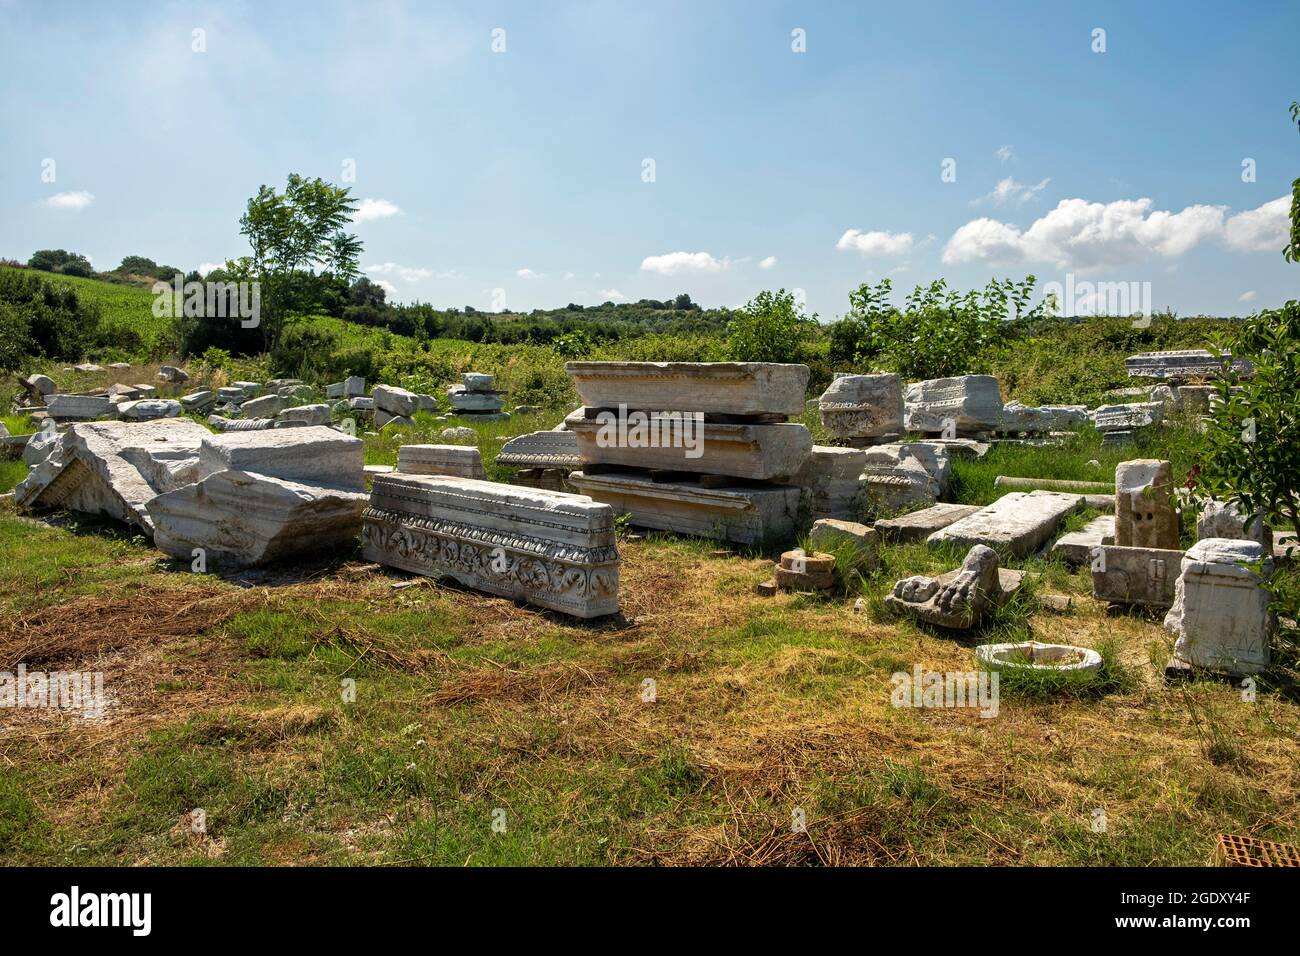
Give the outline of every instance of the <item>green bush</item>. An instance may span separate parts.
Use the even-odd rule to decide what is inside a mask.
[[[76,291],[68,285],[51,280],[37,273],[18,270],[0,270],[0,326],[5,342],[0,348],[0,359],[5,369],[21,368],[25,358],[45,358],[57,360],[78,360],[95,341],[101,315],[97,305],[80,300]]]

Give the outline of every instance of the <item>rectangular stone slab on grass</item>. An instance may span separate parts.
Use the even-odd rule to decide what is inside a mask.
[[[617,613],[619,557],[614,538],[614,509],[583,496],[464,478],[397,474],[375,476],[369,508],[365,510],[362,549],[366,559],[431,577],[449,576],[469,587],[584,618]]]
[[[585,405],[598,408],[618,408],[621,404],[632,410],[667,411],[696,411],[705,413],[740,415],[802,415],[810,372],[807,365],[768,363],[620,362],[568,362],[565,367]]]
[[[549,430],[520,435],[512,438],[503,445],[495,460],[498,465],[528,469],[579,468],[581,463],[578,451],[577,437],[573,432]]]
[[[1094,519],[1078,531],[1065,534],[1059,537],[1052,548],[1052,553],[1059,554],[1066,563],[1075,566],[1087,565],[1091,562],[1093,550],[1102,545],[1115,544],[1115,520],[1113,515],[1103,515]]]
[[[355,491],[364,490],[364,445],[359,439],[324,426],[306,426],[296,428],[230,432],[206,437],[199,452],[204,474],[227,470],[250,472],[293,481]]]
[[[1024,557],[1036,551],[1054,535],[1065,517],[1083,506],[1083,495],[1041,491],[1012,492],[977,512],[961,519],[929,536],[927,542],[933,548],[952,542],[965,547],[982,544],[1017,557]]]
[[[418,445],[403,445],[399,447],[397,469],[400,473],[409,474],[448,475],[469,478],[486,479],[479,449],[473,446],[422,444]]]
[[[982,506],[951,503],[938,503],[929,507],[900,516],[876,521],[874,527],[887,542],[907,543],[924,540],[934,533],[952,524],[960,519],[979,512]]]

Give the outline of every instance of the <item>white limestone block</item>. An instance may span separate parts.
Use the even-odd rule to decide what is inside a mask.
[[[249,472],[301,483],[355,491],[364,490],[364,448],[362,440],[327,427],[308,426],[288,429],[273,429],[206,435],[198,452],[203,474],[208,475],[225,470]]]
[[[478,448],[473,446],[455,445],[422,444],[418,445],[403,445],[399,447],[397,471],[406,474],[445,475],[485,480],[486,475]]]
[[[951,542],[967,547],[980,544],[1005,551],[1015,557],[1024,557],[1036,551],[1054,535],[1064,517],[1084,506],[1083,496],[1058,492],[1035,491],[1009,493],[988,506],[932,534],[927,541],[932,548]]]
[[[872,375],[847,375],[836,377],[818,401],[818,410],[823,425],[831,434],[841,438],[876,437],[902,433],[904,426],[904,403],[901,377],[894,374],[876,374]]]
[[[1165,629],[1175,636],[1174,660],[1235,675],[1254,674],[1266,669],[1270,661],[1270,641],[1275,622],[1269,610],[1270,596],[1263,586],[1273,569],[1272,556],[1256,541],[1210,538],[1197,542],[1183,557],[1172,606],[1164,621]],[[1244,565],[1262,561],[1260,574]]]
[[[800,415],[804,410],[804,399],[810,371],[806,365],[769,363],[611,362],[568,362],[565,367],[585,405],[598,408],[617,408],[623,405],[632,410],[663,411],[696,411],[711,414],[748,415]]]

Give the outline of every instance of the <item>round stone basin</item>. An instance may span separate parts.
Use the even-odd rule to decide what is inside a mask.
[[[1034,641],[985,645],[977,648],[977,660],[991,669],[1067,673],[1081,673],[1099,670],[1103,663],[1101,656],[1094,650],[1070,645],[1046,644]]]

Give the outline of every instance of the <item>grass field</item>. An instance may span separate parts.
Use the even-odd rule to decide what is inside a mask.
[[[622,542],[622,615],[589,625],[473,592],[388,573],[350,553],[221,579],[163,559],[140,538],[95,523],[36,523],[0,509],[0,669],[102,670],[111,704],[103,721],[50,710],[6,711],[0,742],[0,857],[11,863],[82,864],[1085,864],[1204,864],[1220,831],[1300,841],[1300,732],[1293,669],[1276,668],[1252,703],[1225,682],[1167,686],[1160,677],[1170,644],[1157,618],[1110,616],[1089,595],[1089,577],[1040,558],[1014,564],[1036,574],[1013,603],[966,641],[891,617],[879,599],[899,576],[951,568],[960,557],[915,546],[886,549],[882,568],[837,597],[755,596],[752,586],[770,576],[772,556],[746,552],[714,557],[715,544],[656,535]],[[1065,696],[1006,682],[997,715],[891,706],[891,674],[913,670],[970,671],[975,643],[1024,636],[1096,647],[1108,660],[1104,677]],[[956,468],[963,499],[989,500],[993,473],[1083,475],[1089,458],[1114,466],[1088,436],[1064,452],[1004,449]],[[491,474],[501,435],[554,424],[558,411],[530,422],[482,425],[478,439]],[[367,461],[392,462],[398,438],[367,438]],[[1051,592],[1074,598],[1066,614],[1043,611],[1037,597]],[[446,425],[422,415],[411,438],[426,440]],[[1106,832],[1092,831],[1095,809],[1105,810]]]

